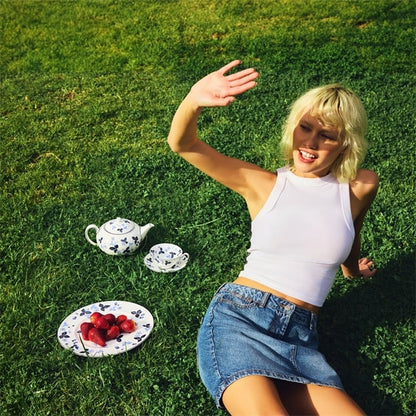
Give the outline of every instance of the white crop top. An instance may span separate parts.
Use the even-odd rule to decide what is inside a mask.
[[[339,183],[335,177],[330,174],[321,178],[305,178],[297,176],[286,168],[279,168],[275,185],[267,201],[252,222],[252,236],[246,264],[240,275],[258,282],[287,295],[317,306],[322,306],[333,284],[338,267],[345,261],[351,250],[355,233],[350,206],[349,183]]]

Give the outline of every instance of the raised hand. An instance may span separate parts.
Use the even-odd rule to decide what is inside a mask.
[[[255,81],[259,75],[253,68],[246,69],[230,75],[226,75],[226,73],[241,63],[239,60],[234,60],[220,69],[204,77],[193,86],[188,96],[199,107],[204,107],[227,106],[235,100],[235,96],[241,94],[257,85]]]

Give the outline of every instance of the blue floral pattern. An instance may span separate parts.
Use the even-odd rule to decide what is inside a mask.
[[[150,223],[142,227],[139,226],[134,222],[130,220],[121,218],[117,218],[107,222],[100,227],[98,227],[94,224],[88,225],[85,230],[85,236],[88,242],[99,247],[104,252],[111,255],[128,255],[132,254],[137,250],[150,228],[154,227],[154,225]],[[89,235],[89,230],[95,230],[96,234],[96,242],[92,241]]]
[[[174,272],[179,270],[185,267],[189,259],[189,253],[183,253],[183,250],[178,246],[174,244],[168,243],[161,243],[156,245],[151,248],[148,254],[144,259],[144,262],[147,267],[153,271],[166,273],[170,272]]]
[[[87,357],[103,357],[109,355],[114,355],[134,349],[148,338],[154,326],[154,321],[150,312],[144,307],[134,303],[122,301],[106,301],[92,304],[79,309],[68,316],[61,324],[58,330],[57,335],[58,340],[63,348],[71,350],[77,355]],[[84,341],[81,336],[80,326],[82,322],[87,321],[92,313],[97,311],[104,313],[112,313],[117,316],[123,314],[136,323],[136,329],[131,333],[122,333],[116,338],[107,342],[106,347],[101,347],[90,341]]]

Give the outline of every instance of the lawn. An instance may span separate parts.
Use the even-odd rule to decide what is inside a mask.
[[[190,167],[167,148],[166,139],[175,109],[195,81],[233,59],[242,59],[243,67],[254,66],[261,74],[258,85],[228,108],[203,111],[199,126],[200,137],[228,155],[243,158],[273,170],[280,166],[277,148],[282,122],[293,99],[309,88],[325,83],[340,82],[360,94],[368,113],[370,149],[364,165],[379,174],[381,186],[362,233],[362,252],[376,260],[379,271],[372,280],[350,282],[337,275],[336,283],[320,315],[321,348],[340,375],[348,391],[370,415],[412,415],[416,413],[415,298],[415,180],[416,6],[413,0],[276,0],[154,0],[0,0],[0,179],[1,183],[0,296],[0,415],[221,415],[200,381],[196,366],[195,345],[199,324],[213,293],[222,283],[234,279],[242,267],[249,241],[250,222],[243,199]],[[112,299],[138,303],[151,311],[156,324],[151,335],[140,347],[126,353],[99,359],[79,357],[61,347],[55,333],[66,316],[85,305]],[[83,229],[90,223],[99,225],[115,217],[129,218],[140,224],[155,223],[135,256],[110,257],[86,242]],[[178,244],[191,254],[187,267],[177,273],[159,274],[148,270],[142,261],[152,245],[167,241]]]

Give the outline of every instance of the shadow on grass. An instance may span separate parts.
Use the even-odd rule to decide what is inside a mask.
[[[411,253],[387,264],[371,281],[352,283],[354,287],[345,294],[327,299],[320,317],[321,350],[339,373],[347,391],[369,415],[404,415],[404,408],[412,406],[411,391],[408,392],[407,404],[403,404],[403,397],[399,397],[393,386],[387,393],[374,386],[374,379],[381,375],[384,380],[392,378],[391,386],[400,379],[399,365],[395,370],[384,364],[396,362],[396,358],[403,358],[402,368],[404,380],[410,371],[405,362],[412,362],[412,358],[405,355],[406,348],[400,351],[400,340],[398,345],[388,339],[388,334],[383,334],[383,328],[390,328],[390,338],[392,329],[413,319],[415,308],[415,255]],[[375,335],[381,332],[381,339],[385,338],[386,345],[370,344]],[[370,342],[369,348],[374,352],[369,356],[361,349]],[[408,350],[412,351],[411,345]]]

